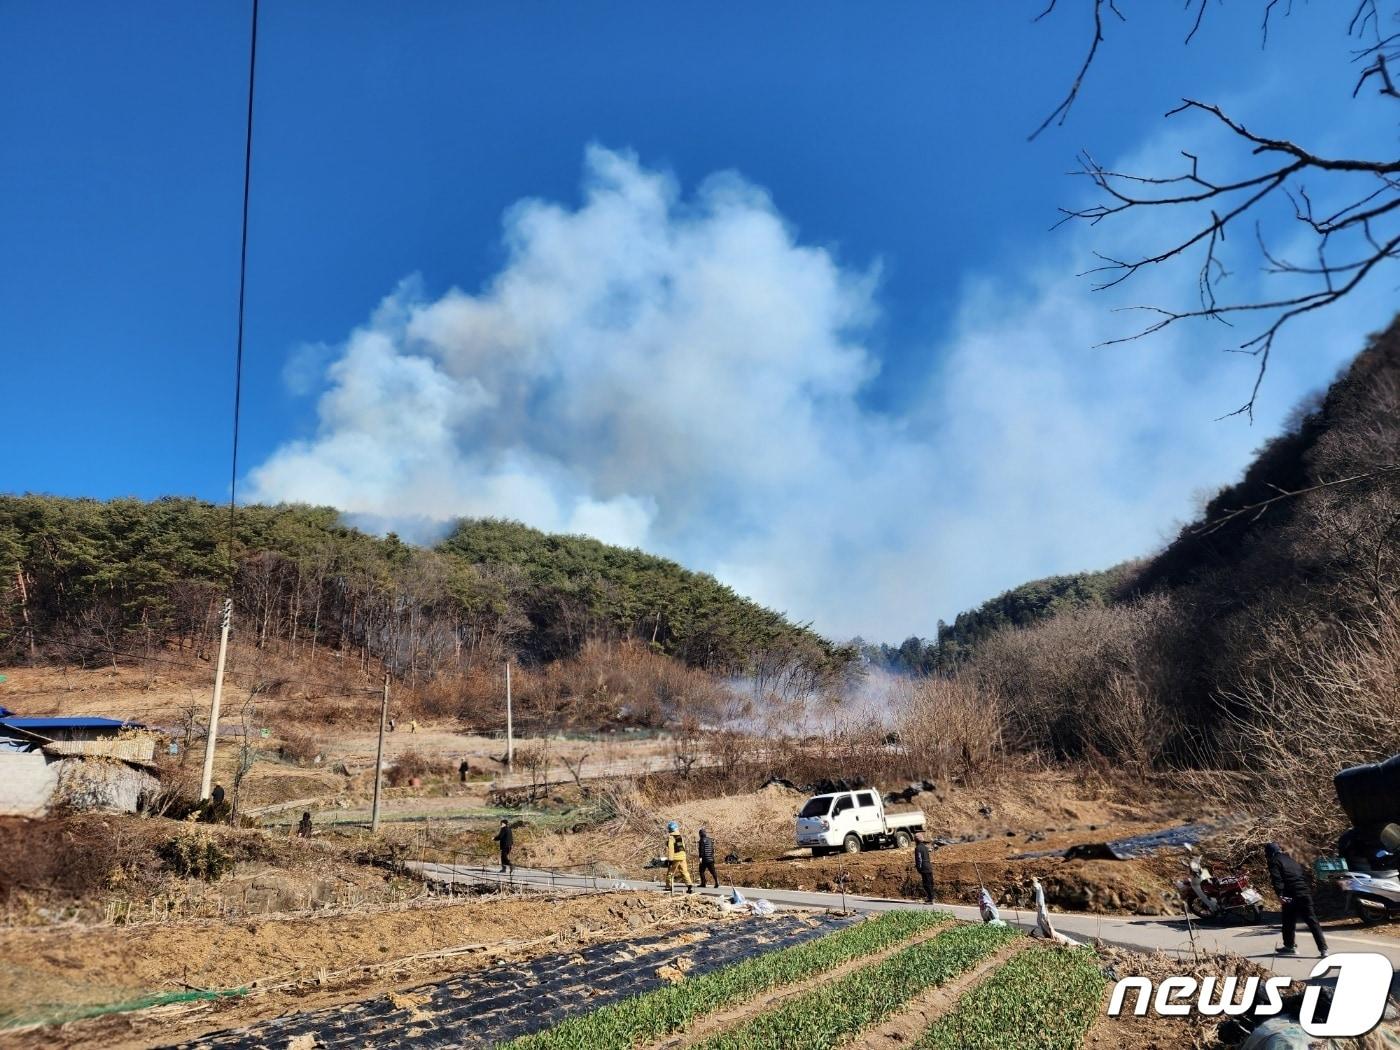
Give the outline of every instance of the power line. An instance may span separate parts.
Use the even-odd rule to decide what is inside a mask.
[[[241,379],[243,362],[246,302],[246,282],[254,108],[254,97],[259,0],[252,0],[244,162],[236,351],[235,363],[230,494],[229,498],[228,573],[231,586],[234,576],[234,557],[237,469],[241,411]]]

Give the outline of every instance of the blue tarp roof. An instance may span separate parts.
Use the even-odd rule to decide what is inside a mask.
[[[47,729],[74,728],[106,728],[139,727],[134,723],[109,718],[71,716],[67,717],[16,717],[0,718],[0,725],[32,731],[41,731]]]

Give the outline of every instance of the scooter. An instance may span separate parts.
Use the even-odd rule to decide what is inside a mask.
[[[1253,887],[1248,877],[1242,874],[1230,877],[1214,877],[1202,859],[1188,848],[1189,859],[1182,861],[1190,873],[1188,877],[1177,880],[1176,889],[1192,913],[1199,918],[1224,920],[1241,917],[1254,922],[1260,921],[1263,913],[1263,898]]]
[[[1400,916],[1400,874],[1397,870],[1400,847],[1400,825],[1391,822],[1373,835],[1364,836],[1354,829],[1349,829],[1338,841],[1338,863],[1345,865],[1343,870],[1333,872],[1332,877],[1337,887],[1347,893],[1351,910],[1367,925]]]
[[[1353,912],[1366,924],[1372,924],[1400,916],[1400,875],[1395,871],[1383,871],[1366,873],[1348,870],[1336,875],[1336,885],[1348,894]]]

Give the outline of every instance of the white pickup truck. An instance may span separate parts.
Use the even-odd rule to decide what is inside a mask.
[[[818,795],[810,797],[796,816],[796,842],[799,847],[811,847],[813,857],[842,850],[856,854],[864,849],[910,846],[914,832],[924,830],[925,818],[921,810],[892,814],[886,812],[880,794],[872,789]]]

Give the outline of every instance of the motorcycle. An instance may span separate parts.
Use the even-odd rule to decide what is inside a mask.
[[[1182,862],[1189,872],[1189,876],[1177,880],[1176,889],[1191,912],[1198,918],[1225,920],[1242,917],[1254,922],[1260,921],[1263,913],[1263,897],[1253,888],[1249,877],[1243,874],[1227,877],[1215,877],[1201,859],[1188,849],[1189,858]]]

